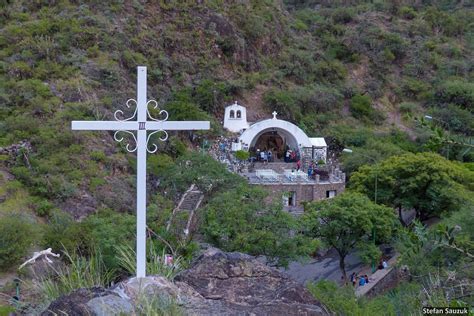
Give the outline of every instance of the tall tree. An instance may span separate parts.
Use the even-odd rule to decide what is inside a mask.
[[[339,253],[339,266],[345,282],[347,281],[345,265],[345,258],[352,251],[360,247],[372,247],[372,243],[371,239],[373,229],[376,229],[376,243],[384,242],[390,239],[396,226],[396,217],[391,209],[385,206],[374,204],[363,194],[351,192],[346,192],[331,199],[315,202],[309,204],[302,219],[304,224],[306,235],[314,238],[320,238],[325,244],[334,248]]]
[[[283,211],[279,205],[266,205],[265,200],[268,193],[260,188],[242,184],[231,190],[226,191],[219,194],[211,200],[205,209],[203,232],[208,241],[218,247],[227,251],[239,251],[255,255],[265,255],[272,262],[278,265],[286,266],[289,261],[303,255],[307,255],[314,250],[315,246],[313,241],[299,233],[298,223],[292,215]]]
[[[448,161],[438,154],[430,153],[408,154],[391,157],[378,164],[371,167],[367,166],[361,168],[351,176],[350,183],[351,188],[366,194],[374,200],[375,188],[375,177],[377,177],[377,201],[398,210],[400,220],[403,225],[402,209],[413,209],[416,213],[416,217],[422,220],[454,210],[464,203],[474,187],[474,173],[466,169],[460,163]]]

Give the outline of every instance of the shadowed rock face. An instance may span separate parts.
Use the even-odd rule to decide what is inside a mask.
[[[93,315],[91,310],[87,305],[88,302],[93,299],[100,296],[105,295],[106,291],[102,288],[98,287],[97,288],[85,289],[80,289],[73,292],[68,295],[63,296],[52,302],[48,308],[41,314],[42,316],[65,315]]]
[[[191,268],[180,273],[175,279],[176,283],[180,288],[184,289],[183,282],[205,299],[209,305],[209,313],[217,312],[210,307],[213,305],[228,308],[218,311],[226,315],[327,315],[326,309],[314,299],[307,289],[276,269],[267,266],[257,261],[254,257],[239,253],[225,253],[216,249],[209,249],[197,259]],[[202,314],[206,314],[206,310],[202,309]]]
[[[151,276],[142,279],[132,278],[122,282],[110,290],[96,289],[82,289],[60,298],[51,304],[48,310],[55,312],[67,311],[69,315],[102,315],[104,311],[113,311],[110,315],[116,315],[120,313],[131,314],[133,306],[138,306],[139,294],[150,300],[155,298],[164,296],[170,298],[180,305],[185,315],[328,315],[327,309],[314,299],[307,289],[284,274],[257,261],[254,257],[239,253],[226,253],[214,248],[210,248],[195,261],[190,269],[184,271],[177,276],[174,283],[160,276]],[[47,312],[42,315],[52,315]]]

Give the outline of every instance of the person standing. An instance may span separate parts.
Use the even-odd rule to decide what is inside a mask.
[[[301,166],[301,162],[299,159],[297,162],[297,171],[300,171]]]
[[[353,272],[350,276],[350,280],[353,286],[357,285],[356,284],[357,276],[356,272]]]

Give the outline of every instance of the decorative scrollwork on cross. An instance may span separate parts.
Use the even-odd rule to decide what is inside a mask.
[[[162,141],[166,141],[168,138],[168,133],[164,130],[159,130],[152,132],[148,135],[147,140],[147,149],[148,153],[154,153],[158,150],[158,146],[154,143],[150,143],[150,139],[153,134],[158,133],[160,132],[164,134],[163,136],[159,137],[159,140]],[[150,145],[152,146],[153,149],[150,149]]]
[[[115,111],[114,116],[114,118],[118,121],[129,121],[133,119],[136,115],[137,114],[138,106],[137,101],[134,99],[129,99],[126,101],[126,105],[130,110],[131,106],[131,102],[135,104],[135,108],[134,112],[132,116],[128,118],[124,118],[124,119],[119,118],[119,114],[122,118],[124,116],[124,112],[121,110],[119,110]]]
[[[153,109],[157,110],[159,108],[158,103],[156,100],[149,100],[146,105],[148,118],[154,121],[163,122],[168,120],[168,112],[165,110],[160,110],[159,112],[159,116],[164,115],[164,118],[160,120],[153,117],[150,112],[148,106],[149,104],[153,104]]]
[[[117,142],[122,143],[120,142],[124,141],[124,138],[125,137],[117,135],[120,133],[124,133],[128,134],[132,136],[135,142],[135,146],[132,148],[130,148],[130,143],[127,143],[125,147],[128,152],[135,152],[137,149],[137,138],[136,138],[134,133],[129,131],[121,130],[120,131],[116,131],[114,134],[114,138]]]

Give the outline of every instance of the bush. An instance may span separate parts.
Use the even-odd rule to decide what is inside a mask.
[[[415,103],[408,102],[404,102],[399,105],[399,111],[402,113],[407,114],[411,114],[416,110],[417,106]]]
[[[248,151],[241,150],[237,150],[239,151],[236,151],[235,156],[238,160],[243,161],[244,161],[248,160],[250,155]]]
[[[353,288],[348,286],[342,288],[332,281],[319,281],[321,282],[309,284],[308,288],[315,298],[338,315],[395,315],[395,311],[387,298],[383,297],[378,297],[371,300],[367,300],[363,298],[356,298]]]
[[[66,295],[77,289],[83,288],[104,287],[108,287],[114,278],[113,272],[105,266],[101,256],[99,252],[87,258],[79,255],[73,252],[69,253],[66,249],[63,252],[67,266],[59,268],[51,275],[41,280],[38,284],[38,289],[41,295],[48,301],[56,299],[62,295]]]
[[[59,212],[53,214],[45,234],[44,241],[44,246],[56,249],[65,249],[69,251],[75,251],[86,257],[92,256],[97,252],[101,252],[101,259],[108,269],[115,269],[119,268],[119,263],[117,258],[116,245],[121,244],[127,244],[134,240],[135,232],[135,216],[127,214],[122,214],[106,210],[102,210],[96,215],[91,215],[81,222],[75,222],[69,215]]]
[[[371,96],[357,94],[351,98],[350,107],[351,113],[352,113],[354,117],[358,118],[371,117],[372,114],[374,110],[373,110],[371,105],[372,101],[370,97]]]
[[[419,100],[426,97],[428,93],[430,90],[430,85],[425,82],[424,81],[411,78],[408,78],[403,81],[402,86],[402,90],[404,95],[410,98],[415,98],[413,99]]]
[[[146,272],[147,275],[159,275],[171,280],[183,269],[183,257],[173,257],[173,263],[169,265],[165,263],[166,258],[165,249],[158,249],[153,243],[153,242],[148,241]],[[135,246],[125,245],[116,245],[117,260],[118,260],[120,266],[130,275],[135,275],[136,271],[136,255]]]
[[[449,125],[447,126],[443,123],[443,128],[447,129],[449,127],[450,131],[467,135],[472,135],[474,132],[474,114],[468,110],[460,107],[454,104],[448,104],[446,107],[438,108],[439,107],[433,108],[432,113],[433,117],[438,118],[447,123]]]
[[[335,23],[343,23],[345,24],[351,22],[355,13],[353,9],[349,8],[337,8],[339,9],[335,9],[332,15],[332,18]]]
[[[18,264],[21,259],[25,256],[35,240],[37,236],[37,233],[32,224],[25,218],[17,214],[12,214],[0,218],[0,270],[5,271],[13,265]]]
[[[42,217],[49,216],[54,208],[54,206],[50,201],[43,199],[38,199],[40,200],[36,201],[34,208],[37,215]]]
[[[299,120],[302,116],[302,115],[296,103],[294,96],[290,91],[284,90],[271,89],[265,93],[264,97],[264,101],[266,105],[270,110],[274,110],[278,112],[282,116],[287,118],[291,120]]]
[[[408,19],[410,20],[415,18],[417,14],[416,15],[416,11],[412,8],[407,6],[402,6],[399,11],[401,16],[406,19]]]
[[[435,94],[438,103],[453,103],[461,106],[468,110],[472,110],[472,106],[474,103],[474,83],[457,80],[451,81],[446,81],[439,86],[438,87]]]

